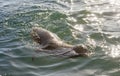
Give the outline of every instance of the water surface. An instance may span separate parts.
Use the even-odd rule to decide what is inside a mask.
[[[3,76],[81,76],[119,76],[120,74],[120,19],[120,1],[118,0],[63,0],[0,0],[0,75]],[[70,43],[71,44],[80,44],[89,45],[92,50],[93,54],[89,57],[88,58],[80,57],[72,59],[68,59],[59,57],[55,57],[50,55],[43,54],[35,52],[36,49],[34,41],[31,39],[30,32],[32,27],[34,27],[35,26],[42,27],[56,34],[62,39],[66,42]],[[31,59],[34,57],[34,60]]]

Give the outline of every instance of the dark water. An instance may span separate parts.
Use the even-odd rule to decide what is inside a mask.
[[[120,76],[120,1],[118,0],[0,0],[0,76]],[[64,58],[49,56],[51,55],[42,54],[35,52],[34,42],[32,40],[30,34],[31,28],[35,26],[37,26],[42,27],[51,31],[55,33],[62,39],[71,44],[85,44],[89,45],[92,49],[93,53],[90,57],[86,58],[80,57],[72,59],[68,59]],[[34,57],[34,60],[31,59]]]

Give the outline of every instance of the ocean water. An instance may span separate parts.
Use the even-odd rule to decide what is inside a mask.
[[[118,0],[0,0],[0,76],[120,76],[120,1]],[[93,53],[90,57],[67,58],[67,59],[63,57],[56,57],[46,54],[44,54],[36,52],[36,49],[35,44],[30,35],[31,28],[35,26],[40,27],[42,27],[52,32],[53,32],[66,42],[74,45],[79,44],[89,45]]]

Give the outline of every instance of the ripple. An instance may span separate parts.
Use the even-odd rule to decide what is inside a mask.
[[[108,48],[109,50],[110,51],[105,53],[112,57],[115,58],[120,57],[120,51],[119,53],[120,47],[120,45],[110,45],[112,46]]]
[[[28,0],[19,0],[21,1],[13,0],[1,0],[0,3],[0,19],[1,17],[0,24],[0,58],[1,56],[0,63],[0,67],[1,67],[0,71],[1,75],[5,76],[9,75],[16,76],[41,76],[39,75],[46,76],[62,76],[60,75],[67,76],[80,76],[78,75],[87,76],[119,76],[119,72],[120,54],[119,49],[120,51],[120,44],[119,46],[120,40],[120,16],[119,12],[120,1],[118,0],[98,0],[100,1],[94,0]],[[94,54],[91,57],[87,58],[83,58],[79,57],[74,59],[68,59],[56,57],[52,57],[52,56],[41,53],[36,53],[35,50],[36,48],[30,36],[30,32],[32,27],[37,25],[38,27],[42,27],[57,34],[60,38],[72,44],[82,44],[89,45],[89,46],[92,50]]]

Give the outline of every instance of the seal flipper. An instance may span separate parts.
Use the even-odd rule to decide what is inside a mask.
[[[45,45],[41,48],[43,49],[52,50],[58,48],[58,46],[54,43],[49,43]]]
[[[73,49],[78,55],[79,56],[85,56],[85,57],[89,55],[90,53],[90,51],[88,51],[87,47],[86,47],[82,45],[76,45],[78,46],[74,46]]]

